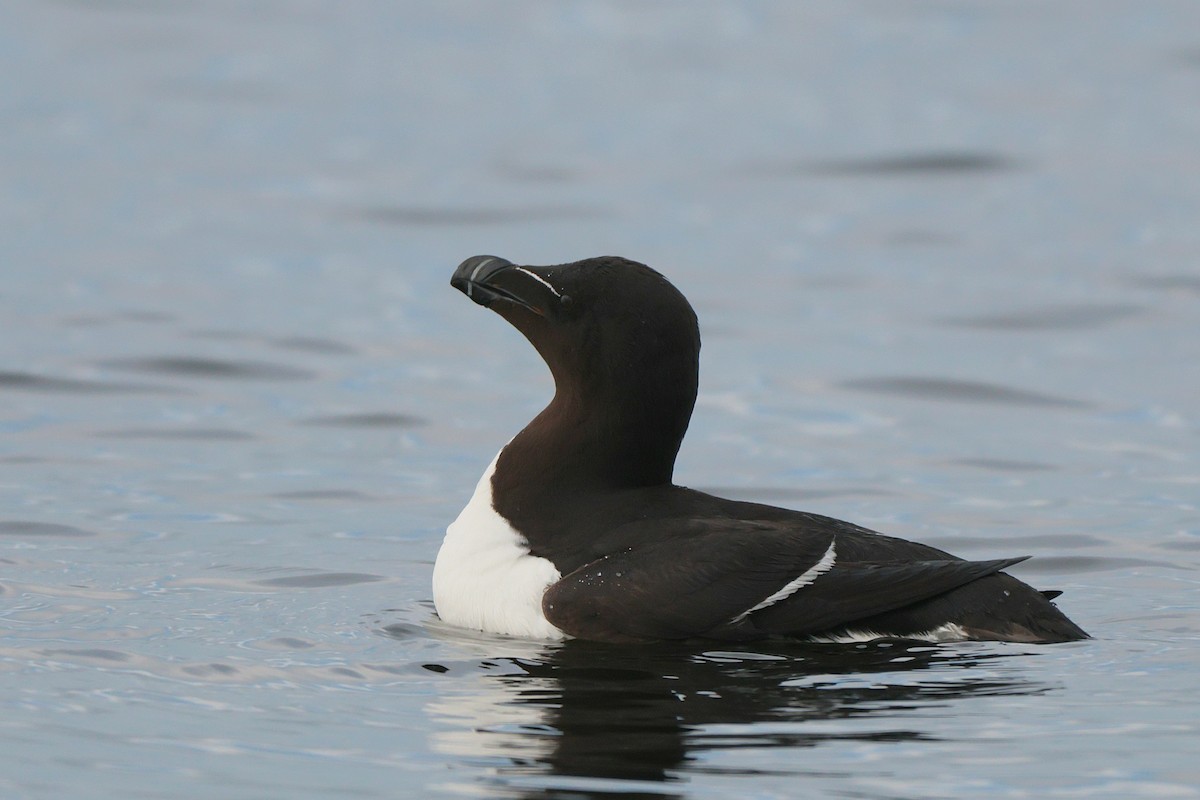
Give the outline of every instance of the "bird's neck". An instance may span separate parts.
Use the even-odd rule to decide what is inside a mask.
[[[692,364],[679,369],[661,371],[640,380],[589,386],[585,381],[556,380],[556,393],[550,404],[507,445],[497,466],[497,476],[520,494],[533,490],[566,493],[577,491],[617,490],[671,484],[675,460],[688,425],[696,397],[696,370]]]

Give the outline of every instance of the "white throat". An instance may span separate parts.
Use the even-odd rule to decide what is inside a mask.
[[[485,471],[467,505],[448,528],[436,560],[433,573],[434,603],[439,616],[450,624],[492,633],[543,639],[563,639],[565,634],[546,620],[541,608],[542,596],[547,588],[562,577],[551,561],[530,554],[527,542],[494,508],[492,500],[492,480],[499,453]]]

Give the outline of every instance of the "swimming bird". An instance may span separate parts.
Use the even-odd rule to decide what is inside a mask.
[[[505,319],[529,340],[553,373],[555,392],[547,407],[503,447],[484,473],[466,507],[448,528],[432,573],[435,607],[442,620],[454,625],[510,636],[629,643],[702,638],[737,642],[784,636],[831,643],[891,638],[932,641],[987,640],[1049,643],[1089,637],[1050,601],[1059,592],[1040,592],[1002,571],[1029,556],[969,562],[927,545],[887,536],[832,517],[722,498],[674,484],[673,467],[697,398],[700,339],[696,315],[685,297],[661,274],[642,264],[618,257],[599,257],[556,266],[522,266],[487,254],[466,259],[455,271],[450,284]]]

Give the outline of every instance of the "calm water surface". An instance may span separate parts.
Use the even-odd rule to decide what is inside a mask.
[[[1197,797],[1200,789],[1200,157],[1200,9],[1192,2],[617,3],[45,2],[14,0],[0,9],[0,699],[0,796],[5,798],[654,797]],[[507,640],[446,628],[431,613],[429,575],[440,538],[493,454],[550,396],[547,372],[518,334],[447,286],[454,265],[480,251],[538,264],[618,252],[664,270],[698,307],[705,341],[701,395],[676,478],[686,485],[833,515],[980,559],[1033,554],[1014,574],[1048,590],[1096,639],[1064,645],[675,646],[620,648]]]

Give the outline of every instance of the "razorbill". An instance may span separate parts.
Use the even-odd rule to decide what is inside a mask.
[[[449,624],[500,634],[551,639],[569,637],[619,643],[696,638],[743,641],[777,636],[836,642],[891,638],[933,641],[986,640],[1057,643],[1089,636],[1049,602],[1058,592],[1040,592],[1001,571],[1027,557],[970,562],[923,544],[889,537],[840,520],[805,512],[724,499],[673,484],[673,466],[696,400],[700,341],[695,312],[680,292],[652,268],[618,257],[600,257],[557,266],[520,266],[494,256],[474,256],[457,267],[450,284],[508,321],[530,341],[550,368],[556,385],[553,400],[491,461],[464,510],[448,528],[432,574],[436,612]]]

